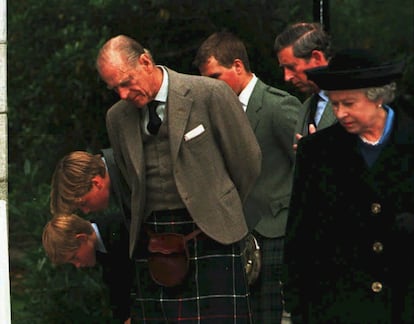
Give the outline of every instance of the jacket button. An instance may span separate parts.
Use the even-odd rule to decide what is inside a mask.
[[[381,292],[382,288],[382,284],[379,282],[373,282],[371,286],[371,288],[373,292],[377,293]]]
[[[383,247],[384,248],[382,243],[380,242],[374,242],[373,245],[373,251],[379,254],[380,253],[383,251]]]
[[[379,214],[381,211],[381,205],[378,203],[372,203],[371,208],[371,212],[374,214]]]

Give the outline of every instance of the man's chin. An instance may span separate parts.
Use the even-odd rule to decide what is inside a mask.
[[[141,100],[142,98],[135,97],[134,99],[128,100],[126,101],[128,101],[134,105],[139,108],[141,108],[145,107],[145,106],[148,102],[145,97],[145,100]]]

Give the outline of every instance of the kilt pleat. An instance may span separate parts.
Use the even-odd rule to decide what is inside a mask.
[[[171,288],[163,287],[155,283],[150,276],[145,248],[137,257],[135,262],[137,271],[135,297],[131,314],[132,323],[212,323],[216,324],[223,323],[252,323],[250,310],[249,293],[241,253],[240,244],[223,245],[202,234],[187,242],[190,258],[188,275],[181,285]],[[165,233],[169,232],[187,234],[194,231],[197,227],[188,214],[178,215],[165,215],[159,216],[155,213],[146,220],[144,226],[157,233]]]

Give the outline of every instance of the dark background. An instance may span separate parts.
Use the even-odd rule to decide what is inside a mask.
[[[8,59],[9,193],[9,232],[11,277],[12,323],[103,323],[109,316],[105,291],[100,282],[100,269],[76,270],[72,266],[52,267],[41,247],[41,235],[44,225],[50,217],[48,205],[50,179],[57,160],[74,149],[94,152],[109,145],[105,128],[105,111],[118,99],[115,94],[107,90],[94,68],[94,61],[99,47],[109,38],[122,33],[133,37],[150,50],[157,62],[180,72],[199,74],[191,64],[200,43],[213,32],[224,29],[232,31],[244,40],[249,54],[251,66],[256,75],[269,84],[289,91],[303,99],[301,95],[284,83],[283,76],[272,49],[275,36],[289,23],[314,20],[314,1],[294,0],[265,1],[227,0],[206,1],[164,0],[129,1],[125,0],[14,0],[8,2]],[[391,2],[386,0],[325,0],[324,22],[329,29],[335,49],[346,47],[362,47],[374,49],[386,60],[407,59],[407,68],[404,77],[399,83],[399,97],[392,107],[404,109],[413,116],[414,76],[414,5],[412,0],[399,0]]]

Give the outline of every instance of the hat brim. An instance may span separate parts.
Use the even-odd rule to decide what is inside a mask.
[[[382,65],[377,67],[356,69],[352,70],[330,70],[329,66],[314,68],[305,71],[309,80],[310,80],[317,84],[320,89],[327,90],[338,90],[357,89],[380,86],[390,83],[402,76],[405,61],[395,63]]]

